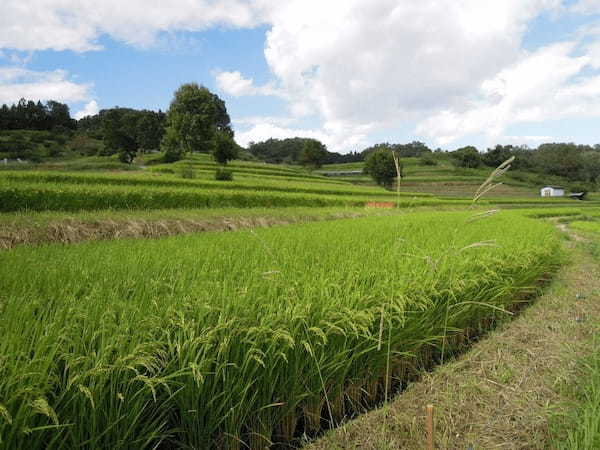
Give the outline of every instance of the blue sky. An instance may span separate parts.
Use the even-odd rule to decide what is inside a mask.
[[[73,114],[81,115],[116,106],[167,110],[173,91],[184,82],[194,81],[206,86],[225,100],[240,144],[276,137],[307,136],[322,139],[332,151],[348,152],[381,141],[402,142],[421,140],[434,147],[451,149],[474,144],[482,150],[499,142],[533,145],[548,141],[570,141],[591,144],[600,143],[600,0],[506,0],[502,2],[475,0],[424,0],[418,3],[389,0],[332,0],[326,3],[309,0],[205,0],[161,2],[157,0],[132,0],[126,5],[115,0],[32,0],[28,10],[19,0],[5,0],[0,6],[0,102],[14,102],[20,97],[61,100],[69,103]]]

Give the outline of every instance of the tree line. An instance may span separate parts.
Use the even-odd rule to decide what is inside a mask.
[[[32,130],[45,131],[58,129],[67,130],[75,129],[77,125],[77,121],[71,118],[68,105],[55,101],[51,100],[45,103],[38,101],[27,100],[22,98],[16,104],[10,105],[3,104],[0,108],[0,130]]]
[[[359,152],[353,152],[346,154],[342,154],[328,151],[325,145],[319,141],[311,138],[293,137],[294,138],[278,139],[273,138],[260,142],[250,142],[248,146],[248,150],[253,156],[262,161],[274,164],[297,164],[310,165],[314,167],[319,167],[325,164],[335,164],[357,162],[363,161],[364,157]]]
[[[524,173],[526,172],[549,176],[560,176],[572,185],[572,190],[588,191],[596,189],[600,184],[600,145],[580,145],[572,143],[544,143],[533,149],[526,146],[504,145],[497,145],[483,153],[473,146],[466,146],[453,151],[431,150],[421,143],[414,142],[410,144],[401,145],[384,143],[375,145],[360,153],[365,156],[365,173],[370,174],[377,183],[389,187],[394,181],[397,175],[392,155],[394,151],[399,157],[418,157],[421,165],[437,165],[440,161],[449,159],[456,167],[469,169],[486,168],[495,168],[510,158],[514,157],[510,177],[524,181],[531,181]],[[402,177],[402,164],[400,167]]]
[[[225,102],[206,88],[195,83],[187,83],[177,88],[167,112],[115,107],[102,110],[97,114],[77,120],[71,118],[69,108],[66,104],[51,100],[45,103],[22,99],[17,104],[0,106],[0,130],[24,130],[43,131],[70,138],[69,145],[81,154],[118,155],[123,162],[131,163],[139,152],[163,151],[165,162],[177,161],[190,152],[211,153],[217,162],[224,164],[237,157],[241,149],[233,140],[234,135]],[[295,137],[286,139],[271,139],[261,142],[251,142],[248,147],[249,154],[256,159],[271,163],[301,164],[315,168],[323,165],[366,161],[366,172],[374,172],[377,166],[384,175],[377,182],[388,185],[395,175],[393,168],[392,151],[401,158],[418,157],[423,165],[436,165],[441,157],[449,158],[456,166],[466,168],[495,167],[514,155],[513,169],[563,177],[570,181],[576,181],[592,184],[600,184],[600,145],[593,146],[570,143],[545,143],[534,149],[524,146],[498,145],[481,153],[476,147],[468,146],[446,153],[440,149],[432,150],[419,140],[404,144],[386,142],[370,146],[360,151],[343,154],[328,151],[325,145],[316,139]],[[60,156],[60,151],[53,147],[50,156]],[[6,141],[5,146],[13,146],[14,141]]]
[[[13,130],[50,131],[56,134],[67,134],[70,139],[69,144],[80,155],[109,155],[118,154],[121,161],[131,163],[138,153],[150,151],[163,151],[165,162],[173,162],[182,158],[186,153],[193,152],[212,153],[218,163],[224,164],[237,156],[239,148],[233,139],[233,132],[225,104],[217,95],[212,93],[206,88],[195,83],[189,83],[181,86],[174,94],[173,99],[167,112],[115,107],[101,110],[98,114],[82,118],[78,121],[71,118],[68,106],[52,100],[44,104],[23,99],[13,106],[3,105],[0,109],[0,130]],[[18,143],[12,135],[7,145],[21,149]]]

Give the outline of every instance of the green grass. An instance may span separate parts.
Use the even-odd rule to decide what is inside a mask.
[[[600,352],[596,352],[594,355],[581,362],[582,368],[580,379],[581,379],[581,389],[577,397],[578,407],[572,412],[572,428],[568,429],[567,437],[561,442],[555,444],[555,448],[562,450],[590,450],[600,448]],[[600,344],[600,335],[595,336],[595,346],[596,350]]]
[[[574,221],[569,224],[570,227],[576,230],[580,230],[582,231],[596,233],[600,233],[600,221]]]
[[[479,324],[481,319],[500,314],[499,309],[511,307],[517,293],[533,289],[539,276],[551,272],[560,260],[557,235],[552,226],[509,212],[473,222],[469,213],[417,213],[393,217],[378,217],[230,233],[210,233],[149,241],[124,241],[17,249],[0,253],[0,400],[0,435],[6,448],[103,448],[210,447],[240,448],[239,438],[258,448],[259,435],[275,439],[304,422],[307,433],[313,431],[312,413],[319,416],[326,396],[325,416],[339,417],[339,399],[359,393],[380,380],[389,364],[404,366],[427,362],[444,347],[442,337]]]

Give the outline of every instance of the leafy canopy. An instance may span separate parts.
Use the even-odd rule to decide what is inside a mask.
[[[167,128],[162,144],[163,149],[166,153],[166,160],[178,160],[185,153],[194,151],[208,153],[213,149],[215,132],[221,132],[232,138],[233,132],[230,126],[230,118],[227,112],[225,104],[218,96],[212,93],[206,88],[195,83],[188,83],[181,86],[175,93],[167,114]]]
[[[381,149],[373,152],[368,155],[365,161],[364,172],[370,175],[377,184],[388,187],[392,185],[394,179],[396,178],[397,174],[392,153],[387,149]]]

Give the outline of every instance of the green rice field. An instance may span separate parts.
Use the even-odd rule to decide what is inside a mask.
[[[413,181],[435,176],[469,180],[472,192],[458,195],[389,190],[327,177],[295,167],[236,161],[230,164],[234,181],[214,181],[215,166],[205,156],[197,155],[176,164],[156,164],[129,171],[73,170],[74,166],[0,171],[0,309],[0,447],[12,449],[131,448],[264,449],[272,444],[294,449],[313,436],[383,401],[422,371],[464,350],[470,340],[507,318],[541,289],[564,259],[558,230],[545,218],[569,217],[573,228],[596,226],[588,219],[600,216],[600,202],[521,196],[514,190],[473,202],[472,196],[484,173],[424,173],[413,163]]]
[[[322,412],[327,421],[340,419],[346,399],[360,405],[386,372],[399,377],[409,368],[427,364],[452,350],[454,340],[442,339],[480,326],[482,320],[505,315],[521,293],[536,291],[537,279],[553,271],[561,257],[553,226],[509,212],[473,221],[471,213],[418,213],[401,216],[355,219],[224,234],[209,233],[150,241],[118,241],[65,246],[51,245],[36,249],[23,247],[0,254],[1,305],[0,380],[0,435],[6,448],[71,448],[83,445],[89,448],[154,448],[161,445],[200,448],[241,448],[240,440],[255,449],[272,440],[284,441],[319,429]]]

